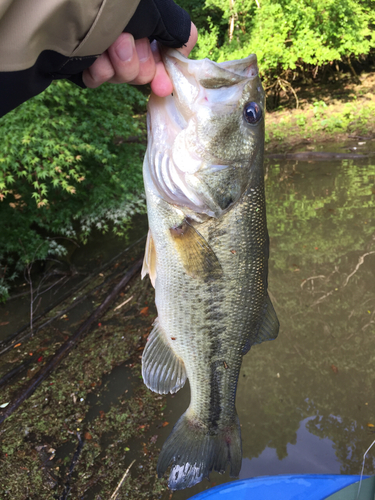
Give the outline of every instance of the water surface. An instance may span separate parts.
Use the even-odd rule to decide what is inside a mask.
[[[267,163],[266,193],[270,248],[269,290],[281,325],[278,339],[253,347],[243,360],[238,386],[236,405],[241,423],[243,446],[243,460],[240,478],[274,474],[301,473],[327,473],[360,474],[363,454],[375,438],[375,214],[375,161],[352,161]],[[173,500],[183,500],[215,484],[232,480],[226,475],[212,474],[211,479],[191,489],[173,494]],[[175,418],[189,402],[189,390],[185,390],[169,403]],[[375,474],[375,450],[367,458],[365,472]]]
[[[363,454],[375,437],[375,160],[360,161],[302,162],[266,162],[266,188],[268,223],[271,243],[270,254],[269,289],[281,326],[278,339],[253,347],[244,358],[239,380],[236,403],[242,427],[243,461],[240,478],[274,474],[299,473],[328,473],[359,474],[361,469]],[[119,245],[106,235],[100,243],[76,250],[71,262],[80,270],[88,266],[92,271],[131,242],[117,241]],[[168,426],[161,428],[158,421],[150,431],[150,435],[158,435],[157,445],[161,445],[190,401],[188,385],[173,397],[168,397],[168,406],[164,413]],[[214,473],[209,481],[205,481],[193,488],[173,494],[173,500],[184,500],[196,493],[219,483],[231,480],[228,473],[221,475]],[[120,369],[107,376],[116,383],[109,385],[108,398],[113,402],[129,383]],[[28,321],[28,297],[10,303],[20,325]],[[375,474],[375,450],[367,458],[365,472]],[[134,240],[146,231],[145,219],[136,221]],[[1,331],[4,336],[19,325],[10,321],[9,332]],[[103,408],[92,401],[96,412]],[[169,492],[163,496],[163,500],[171,498]]]

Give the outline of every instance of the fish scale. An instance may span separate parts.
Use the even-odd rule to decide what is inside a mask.
[[[263,109],[264,95],[257,73],[255,56],[221,65],[208,61],[190,61],[171,49],[162,56],[174,85],[173,97],[162,99],[152,95],[149,106],[149,144],[144,163],[144,176],[150,232],[148,238],[142,275],[148,272],[155,288],[155,299],[158,316],[143,353],[142,374],[147,387],[159,393],[177,392],[189,378],[191,398],[189,407],[176,424],[162,449],[158,464],[158,473],[161,477],[170,465],[169,488],[180,489],[192,486],[215,470],[223,473],[229,463],[231,475],[239,475],[242,459],[240,426],[235,406],[236,388],[243,355],[255,344],[275,338],[278,332],[278,321],[267,292],[268,236],[266,222],[263,169],[264,121],[260,112],[255,124],[246,123],[244,109]],[[157,158],[167,155],[180,177],[178,184],[165,191]],[[185,164],[178,155],[184,155],[202,166],[195,172],[181,170]],[[214,92],[225,92],[227,86],[231,97],[218,106],[218,96]],[[196,83],[196,92],[184,92],[184,76],[190,89],[194,76]],[[169,134],[170,143],[166,144],[165,135],[168,119],[176,136]],[[206,80],[202,83],[202,64]],[[213,87],[207,91],[208,80]]]

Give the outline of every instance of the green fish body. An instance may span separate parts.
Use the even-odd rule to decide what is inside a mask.
[[[208,60],[191,61],[172,49],[163,54],[166,67],[174,85],[173,95],[163,98],[151,95],[148,122],[149,142],[144,164],[144,177],[150,231],[147,242],[143,274],[149,273],[154,286],[158,316],[143,353],[142,373],[146,386],[159,394],[176,393],[189,378],[191,393],[191,402],[162,448],[158,464],[160,478],[171,464],[169,487],[173,490],[194,486],[213,470],[224,472],[229,462],[232,477],[239,474],[242,458],[240,426],[235,406],[236,388],[243,355],[255,344],[277,337],[279,324],[267,292],[268,246],[263,171],[264,127],[264,96],[254,54],[243,60],[218,64]]]

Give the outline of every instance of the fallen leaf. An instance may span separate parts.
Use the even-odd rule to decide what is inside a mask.
[[[147,316],[148,314],[149,307],[147,306],[143,308],[142,308],[140,312],[141,315]]]
[[[14,348],[18,348],[17,347],[21,346],[21,343],[17,343],[19,344],[14,345]]]
[[[158,438],[158,435],[154,435],[150,438],[150,442],[154,444],[155,444]]]
[[[105,412],[102,410],[99,411],[100,417],[102,419],[106,418],[105,417]]]
[[[8,324],[9,324],[9,320],[8,322],[2,322],[1,321],[0,326],[4,326]]]
[[[333,363],[331,366],[332,371],[337,374],[338,373],[338,369]]]
[[[169,425],[169,422],[165,421],[162,425],[162,427],[167,427],[165,426]]]
[[[84,438],[87,440],[91,440],[92,438],[92,436],[88,431],[84,433]]]
[[[145,425],[142,425],[138,426],[138,429],[144,429],[145,427]]]
[[[374,428],[375,426],[374,424],[369,423],[366,425],[370,428]]]
[[[40,356],[37,360],[38,363],[42,361],[43,360],[43,356]]]
[[[8,406],[9,404],[9,402],[5,403],[4,403],[0,405],[0,408],[4,408]]]

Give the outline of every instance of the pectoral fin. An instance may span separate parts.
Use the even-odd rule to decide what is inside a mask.
[[[223,273],[220,263],[214,252],[204,238],[186,218],[182,224],[177,227],[170,228],[170,232],[172,236],[173,241],[181,259],[185,270],[188,275],[195,278],[208,279],[216,279],[221,277]]]
[[[155,288],[155,282],[157,274],[156,269],[156,252],[152,236],[151,230],[148,231],[145,253],[141,274],[142,280],[148,273],[150,278],[153,287]]]
[[[154,327],[149,336],[142,357],[142,375],[146,386],[153,391],[160,394],[175,393],[184,385],[187,377],[185,367],[182,359],[178,358],[172,349],[167,339],[165,332],[160,326],[157,319],[154,324]]]

